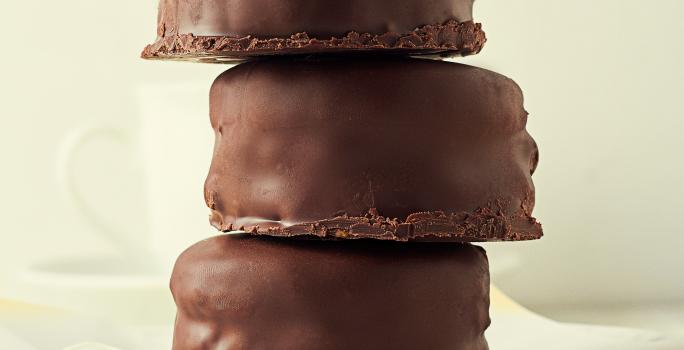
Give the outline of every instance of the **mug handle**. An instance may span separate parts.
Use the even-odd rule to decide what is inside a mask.
[[[121,252],[131,254],[136,257],[144,257],[144,251],[139,244],[135,244],[123,234],[108,224],[96,210],[88,204],[78,187],[75,175],[76,152],[93,140],[105,137],[122,144],[129,142],[129,135],[124,129],[104,124],[93,124],[79,127],[70,132],[61,143],[58,153],[57,172],[57,180],[63,197],[75,208],[80,211],[94,229],[118,248]]]

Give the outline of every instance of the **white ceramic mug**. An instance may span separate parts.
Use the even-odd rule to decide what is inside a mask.
[[[74,130],[65,140],[62,146],[58,172],[60,184],[66,197],[92,225],[97,234],[102,235],[121,252],[133,258],[152,255],[157,263],[168,269],[180,252],[195,242],[217,233],[208,224],[208,211],[203,200],[203,183],[209,168],[213,146],[213,133],[209,124],[208,107],[209,86],[205,83],[178,85],[148,85],[140,87],[137,92],[138,103],[140,110],[139,127],[128,130],[108,125],[88,125]],[[80,189],[76,174],[78,160],[75,156],[79,149],[93,146],[92,139],[104,139],[119,143],[134,144],[134,153],[129,157],[136,157],[141,165],[144,192],[135,200],[143,201],[146,214],[146,233],[132,235],[121,230],[123,226],[105,220],[89,199],[98,197],[99,193],[86,193]]]
[[[151,249],[161,260],[165,266],[171,266],[180,253],[194,243],[219,233],[209,224],[209,211],[204,201],[203,188],[213,154],[214,134],[210,124],[209,113],[209,95],[210,83],[201,83],[177,85],[152,85],[141,87],[138,91],[139,106],[141,113],[140,141],[146,192],[146,202],[149,239],[148,243]]]
[[[182,251],[195,242],[218,233],[208,223],[208,211],[203,200],[203,183],[209,168],[213,147],[213,135],[208,118],[208,83],[143,86],[136,93],[140,110],[139,124],[130,128],[97,124],[85,125],[75,129],[63,140],[60,150],[57,169],[58,181],[66,199],[82,213],[83,219],[91,223],[93,233],[106,239],[118,254],[108,255],[65,256],[58,259],[37,262],[16,271],[12,290],[7,291],[9,296],[23,301],[66,309],[110,319],[118,319],[136,323],[165,323],[172,319],[175,310],[168,288],[168,279],[175,260]],[[95,154],[97,161],[84,162],[83,153]],[[137,170],[130,164],[118,164],[132,159],[141,166]],[[95,166],[104,169],[95,177],[90,172]],[[147,223],[131,225],[131,221],[140,221],[141,216]],[[124,169],[115,174],[106,169]],[[126,193],[116,196],[121,189],[128,189]],[[132,170],[139,176],[129,176]],[[141,209],[145,215],[136,215]]]

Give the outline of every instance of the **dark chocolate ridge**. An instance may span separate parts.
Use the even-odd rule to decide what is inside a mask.
[[[409,33],[400,34],[391,32],[380,34],[350,32],[342,38],[335,37],[328,39],[312,38],[306,33],[296,33],[287,38],[259,38],[251,36],[240,37],[218,36],[195,36],[191,34],[176,34],[160,37],[152,44],[146,46],[140,57],[147,59],[163,58],[178,59],[207,56],[242,58],[257,56],[355,51],[397,51],[415,54],[440,54],[445,56],[478,54],[487,40],[481,24],[472,21],[460,22],[452,19],[443,24],[427,25],[415,29]]]
[[[294,237],[329,239],[373,239],[406,242],[410,241],[453,242],[523,241],[540,239],[543,235],[542,225],[523,209],[522,213],[506,216],[500,209],[499,202],[491,205],[471,212],[447,213],[442,211],[422,212],[409,215],[406,219],[388,218],[381,216],[376,209],[370,209],[366,215],[361,217],[343,215],[333,218],[287,226],[270,226],[264,227],[259,225],[236,227],[231,223],[225,223],[215,211],[211,219],[212,226],[223,232],[240,231],[259,236]]]

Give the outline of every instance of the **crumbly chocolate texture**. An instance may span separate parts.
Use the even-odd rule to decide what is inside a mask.
[[[372,239],[398,241],[426,241],[471,242],[535,240],[542,237],[542,228],[535,218],[525,214],[506,216],[500,209],[488,208],[481,208],[473,212],[465,212],[448,214],[440,211],[416,213],[410,215],[404,220],[382,217],[375,207],[362,217],[351,217],[346,215],[324,220],[287,226],[270,224],[235,227],[232,223],[223,224],[220,216],[213,219],[212,224],[218,229],[225,232],[240,231],[253,235],[314,238],[338,240],[345,239]]]
[[[367,240],[337,242],[266,238],[241,235],[224,235],[197,243],[182,254],[176,263],[171,280],[171,288],[178,310],[174,331],[173,350],[226,349],[425,349],[487,350],[484,333],[490,324],[489,309],[489,269],[485,249],[468,244],[448,243],[403,243]]]
[[[248,62],[226,71],[213,84],[210,95],[211,120],[216,136],[214,156],[205,186],[205,200],[212,212],[211,223],[221,231],[243,230],[258,235],[307,237],[338,240],[367,238],[401,241],[491,241],[536,239],[542,236],[542,227],[532,216],[535,194],[531,177],[539,159],[537,145],[526,130],[527,117],[521,90],[512,80],[491,71],[455,63],[409,58],[338,58],[332,59],[273,59]]]
[[[148,59],[165,59],[211,61],[238,59],[260,56],[285,55],[303,55],[308,54],[357,52],[376,53],[427,54],[445,56],[478,54],[487,40],[481,24],[470,21],[462,22],[450,20],[443,24],[426,25],[416,29],[409,33],[398,33],[390,32],[378,34],[350,32],[343,37],[321,38],[313,37],[304,32],[294,34],[287,38],[267,38],[248,35],[243,37],[219,36],[196,36],[192,34],[172,34],[168,36],[160,36],[155,42],[144,49],[141,56]]]

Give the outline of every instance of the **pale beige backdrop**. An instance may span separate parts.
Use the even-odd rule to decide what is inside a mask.
[[[553,310],[607,309],[638,305],[673,309],[684,302],[684,163],[681,151],[684,147],[684,39],[684,1],[594,0],[556,1],[544,0],[480,0],[476,2],[476,18],[483,22],[490,41],[480,56],[457,60],[483,66],[513,77],[525,90],[527,108],[531,115],[529,129],[541,147],[541,162],[535,181],[538,189],[536,214],[544,225],[547,236],[540,242],[489,245],[495,280],[509,294],[532,308],[567,318],[570,313]],[[156,0],[68,1],[3,1],[0,5],[0,122],[0,295],[9,282],[7,272],[39,260],[70,255],[109,254],[115,250],[60,193],[56,172],[61,143],[76,127],[104,123],[135,131],[142,123],[138,96],[142,85],[186,83],[205,90],[224,66],[145,62],[137,58],[141,48],[155,37]],[[96,206],[106,222],[132,237],[146,237],[149,227],[141,160],[135,157],[141,142],[123,146],[97,139],[78,155],[77,177],[88,202]],[[177,174],[196,184],[196,196],[185,197],[202,212],[202,183],[207,167],[190,166],[192,155],[178,158]],[[184,225],[204,227],[205,217],[194,214],[178,218]],[[206,110],[206,101],[198,97],[182,101],[188,109]],[[194,128],[209,127],[207,115],[187,115]]]

